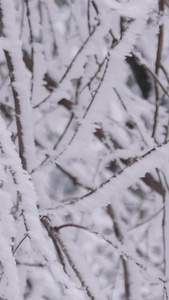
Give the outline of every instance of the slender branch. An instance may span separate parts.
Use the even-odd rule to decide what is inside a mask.
[[[88,26],[89,36],[91,32],[90,18],[90,0],[88,0],[87,5],[87,16]]]
[[[24,236],[16,247],[13,251],[13,254],[15,254],[15,253],[23,242],[28,236],[28,234],[25,234]]]
[[[91,2],[95,10],[97,15],[99,14],[98,6],[96,4],[94,0],[91,1]]]
[[[93,29],[87,38],[81,46],[77,53],[76,54],[73,58],[71,62],[67,68],[65,72],[61,78],[59,82],[59,84],[62,83],[62,82],[65,78],[69,72],[77,58],[84,48],[88,42],[95,32],[97,27],[101,24],[98,21],[98,23]]]
[[[74,176],[67,171],[61,166],[59,164],[55,163],[56,167],[61,171],[73,181],[74,185],[77,185],[88,190],[92,191],[93,189],[91,187],[84,185],[82,185],[84,184],[80,182],[78,178]]]
[[[18,260],[16,260],[16,264],[19,265],[23,265],[21,266],[25,265],[23,266],[34,267],[46,267],[46,265],[45,264],[37,263],[31,263],[21,262]]]
[[[90,78],[90,79],[84,86],[80,91],[80,94],[84,91],[87,86],[90,87],[92,82],[93,82],[93,81],[97,76],[100,71],[101,71],[102,67],[104,64],[107,58],[107,56],[105,56],[101,63],[100,63],[98,68],[94,75]]]
[[[62,265],[65,272],[66,273],[67,273],[66,270],[65,262],[64,261],[63,256],[60,249],[58,244],[58,240],[57,235],[56,235],[54,230],[53,229],[50,225],[48,217],[44,216],[40,219],[42,223],[46,229],[50,238],[52,239],[54,245],[60,261]]]
[[[73,205],[74,205],[79,202],[90,196],[95,193],[96,193],[103,188],[114,179],[118,178],[119,176],[123,174],[125,170],[131,167],[136,164],[137,164],[145,158],[149,156],[154,152],[158,150],[157,149],[161,148],[166,145],[169,144],[169,139],[161,144],[159,144],[155,147],[151,149],[144,154],[139,157],[137,157],[132,161],[125,167],[118,172],[117,174],[112,176],[108,179],[102,183],[97,187],[93,190],[89,192],[78,198],[74,198],[69,200],[69,202],[64,204],[65,205],[59,205],[54,209],[59,209],[66,206]]]
[[[160,66],[160,67],[164,74],[167,80],[167,81],[169,85],[169,77],[167,72],[165,68],[161,63]]]
[[[132,227],[127,230],[130,231],[142,226],[147,223],[151,221],[163,211],[164,211],[164,206],[154,214],[151,216],[146,220],[140,223],[135,226]]]
[[[9,73],[11,81],[11,85],[14,99],[15,109],[16,121],[18,136],[19,149],[19,153],[22,163],[24,169],[26,170],[27,168],[27,164],[26,159],[24,156],[25,149],[23,139],[23,132],[22,125],[20,119],[21,111],[19,99],[19,96],[15,88],[14,82],[15,83],[14,71],[12,61],[12,59],[9,52],[5,50],[4,51],[5,55],[9,71]]]
[[[57,238],[61,248],[65,255],[68,261],[74,272],[84,288],[86,289],[87,294],[91,300],[96,300],[86,283],[81,274],[74,263],[68,251],[68,250],[63,242],[59,236],[57,236]]]
[[[54,144],[53,150],[56,150],[58,146],[62,140],[71,124],[74,117],[74,113],[71,113],[71,116],[62,134],[59,138],[55,145]],[[46,155],[46,158],[42,161],[38,167],[33,170],[32,169],[32,174],[38,170],[40,168],[48,161],[49,161],[50,158],[49,155]]]
[[[85,119],[86,115],[87,115],[90,108],[95,99],[96,96],[103,82],[108,68],[110,56],[110,55],[108,52],[106,59],[107,60],[104,72],[103,73],[102,77],[98,86],[94,93],[94,94],[90,102],[90,103],[87,108],[84,114],[83,119]]]
[[[24,9],[25,5],[24,7],[24,2],[22,2],[22,9],[21,20],[20,25],[21,23],[20,30],[20,41],[22,39],[22,35],[24,26]]]
[[[158,44],[156,59],[155,72],[155,73],[158,77],[160,67],[162,52],[163,39],[164,33],[164,26],[163,24],[159,26]],[[157,127],[157,122],[159,107],[159,90],[157,85],[157,81],[155,79],[155,89],[156,101],[156,105],[154,117],[154,123],[153,127],[152,136],[155,140],[156,129]],[[160,15],[163,14],[164,10],[165,2],[164,0],[159,0],[159,11]]]
[[[50,94],[44,99],[39,103],[33,106],[33,109],[35,109],[39,107],[44,103],[51,97],[52,93],[51,91]]]
[[[147,272],[149,271],[149,267],[145,266],[140,260],[138,260],[124,250],[124,246],[119,242],[117,244],[104,237],[104,236],[95,231],[94,231],[87,227],[81,225],[70,223],[68,224],[64,224],[60,226],[56,227],[58,226],[53,227],[56,233],[61,230],[69,227],[81,229],[86,231],[96,236],[110,245],[118,251],[119,255],[122,255],[124,258],[125,259],[129,261],[133,261],[139,268],[145,272]],[[162,276],[158,275],[156,276],[157,280],[165,284],[168,279]]]
[[[32,27],[30,14],[29,3],[28,4],[29,0],[25,0],[26,7],[26,11],[28,23],[30,35],[31,52],[31,56],[32,70],[31,88],[31,100],[32,98],[33,93],[34,79],[34,73],[33,68],[34,70],[33,66],[34,68],[34,48],[33,43],[34,41],[33,36],[33,32]]]
[[[104,80],[108,67],[110,57],[109,52],[107,56],[107,61],[104,72],[100,81],[97,88],[94,93],[92,98],[83,116],[83,119],[85,119],[89,111],[92,104],[95,99],[96,96]],[[79,126],[74,133],[74,134],[71,138],[68,143],[65,147],[57,156],[55,160],[57,160],[60,156],[64,155],[63,154],[72,143],[78,132],[79,132],[80,126]]]
[[[60,247],[65,255],[71,267],[79,280],[84,288],[86,289],[87,294],[91,300],[96,300],[89,288],[85,282],[85,281],[74,263],[68,251],[68,250],[61,239],[58,232],[58,229],[57,232],[55,228],[50,226],[49,220],[45,216],[41,218],[41,221],[44,226],[48,232],[48,235],[51,237],[54,244],[55,246],[58,242],[60,246]]]
[[[107,212],[112,220],[113,221],[114,229],[116,236],[119,241],[119,242],[123,243],[123,235],[117,222],[114,211],[111,205],[108,205],[107,210]],[[130,299],[130,295],[129,280],[129,274],[127,262],[122,255],[121,258],[123,267],[124,275],[124,282],[125,288],[126,300],[128,300]]]
[[[49,9],[49,8],[46,2],[40,2],[40,5],[44,5],[46,8],[46,9],[48,16],[50,26],[52,35],[53,37],[54,52],[54,54],[55,54],[57,50],[57,43],[55,34],[55,30],[52,22],[51,15]]]
[[[124,103],[124,102],[121,97],[119,93],[115,87],[114,90],[116,94],[124,109],[128,114],[129,116],[132,120],[133,124],[137,129],[145,145],[148,146],[147,142],[145,140],[144,136],[140,130],[136,122],[134,121],[132,116],[130,115],[126,106]]]

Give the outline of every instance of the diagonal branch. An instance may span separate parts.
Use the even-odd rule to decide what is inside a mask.
[[[14,100],[15,108],[16,122],[18,135],[19,151],[19,155],[21,159],[23,167],[26,171],[27,167],[27,164],[26,159],[24,155],[25,147],[23,140],[23,130],[21,120],[20,121],[21,110],[19,98],[19,96],[14,84],[15,83],[14,70],[12,62],[12,59],[9,52],[5,50],[4,51],[5,55],[9,71],[10,78],[11,80],[11,84]]]
[[[85,47],[88,42],[95,32],[97,27],[101,24],[98,21],[98,23],[93,29],[87,38],[81,46],[77,53],[76,54],[73,58],[71,62],[67,68],[65,72],[62,76],[59,82],[59,84],[62,83],[62,82],[65,78],[69,72],[77,58],[82,51]]]
[[[60,244],[59,245],[66,257],[71,267],[84,288],[86,289],[87,294],[91,300],[96,300],[89,288],[85,282],[85,281],[74,263],[67,249],[59,235],[59,234],[54,227],[50,226],[50,225],[49,221],[47,217],[43,216],[41,219],[41,221],[44,226],[48,232],[48,234],[51,238],[56,248],[56,244]]]
[[[168,153],[169,139],[163,143],[158,145],[139,157],[135,158],[132,162],[122,169],[115,175],[112,176],[97,187],[93,190],[89,192],[78,198],[69,199],[64,205],[59,205],[53,209],[60,209],[66,206],[75,205],[80,202],[84,204],[86,209],[93,209],[92,203],[90,198],[90,206],[85,202],[82,201],[85,200],[89,197],[93,195],[97,198],[96,204],[97,202],[97,207],[102,206],[106,206],[111,203],[111,200],[104,196],[108,195],[105,192],[101,193],[102,198],[96,196],[96,195],[103,190],[103,188],[107,186],[109,193],[109,187],[111,190],[111,194],[116,193],[131,186],[135,181],[142,177],[153,168],[155,168],[161,164],[161,160],[160,158],[162,154],[165,157]],[[82,208],[83,210],[83,205]]]
[[[70,223],[66,224],[64,224],[60,226],[56,227],[58,226],[52,227],[52,228],[56,233],[61,230],[65,228],[69,228],[69,227],[81,229],[90,233],[96,236],[100,239],[103,240],[117,250],[118,254],[122,256],[125,260],[132,261],[142,270],[145,272],[150,272],[152,275],[152,270],[150,270],[150,268],[145,265],[144,264],[141,260],[139,260],[125,250],[124,247],[121,242],[113,242],[108,239],[107,238],[96,231],[94,231],[87,227],[81,225]],[[168,279],[162,276],[163,275],[156,274],[155,276],[158,281],[165,283]],[[41,219],[46,217],[45,216],[40,219],[43,220]]]

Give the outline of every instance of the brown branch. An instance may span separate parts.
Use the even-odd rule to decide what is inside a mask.
[[[44,217],[41,218],[41,221],[44,226],[48,232],[48,234],[51,238],[55,246],[58,242],[59,244],[59,245],[66,257],[71,267],[84,288],[86,289],[87,294],[91,300],[96,300],[89,288],[85,282],[85,281],[74,263],[68,251],[68,250],[63,242],[60,237],[58,231],[55,227],[51,227],[48,218]]]
[[[47,101],[50,97],[52,93],[52,91],[48,96],[39,103],[38,104],[33,106],[33,109],[36,109],[37,108]]]
[[[115,234],[119,242],[123,243],[123,235],[120,229],[115,216],[113,209],[111,205],[108,205],[107,210],[108,213],[113,222]],[[124,282],[125,288],[126,300],[128,300],[130,299],[130,295],[129,280],[129,274],[128,270],[127,261],[123,258],[122,254],[121,257],[122,261],[124,276]]]
[[[102,235],[95,231],[94,231],[87,227],[81,225],[70,223],[66,224],[64,224],[60,226],[56,227],[58,226],[53,227],[56,233],[61,230],[69,227],[81,229],[90,233],[96,236],[110,245],[118,251],[119,251],[120,255],[124,257],[125,260],[131,261],[136,265],[142,270],[145,272],[149,271],[149,268],[143,264],[138,260],[134,258],[122,248],[124,250],[121,250],[121,246],[123,246],[120,242],[117,244],[114,243]],[[157,275],[157,279],[164,284],[165,284],[168,279],[164,277]],[[151,272],[152,274],[152,271]]]
[[[27,236],[28,238],[28,234],[25,234],[23,238],[21,240],[13,251],[13,254],[15,254],[15,253],[23,242],[26,238]]]
[[[16,121],[18,136],[19,149],[19,153],[23,167],[26,171],[27,167],[26,157],[25,159],[24,154],[25,148],[24,150],[23,134],[22,125],[20,120],[21,110],[19,100],[19,96],[14,86],[15,81],[14,72],[12,61],[12,59],[9,52],[5,50],[4,51],[5,55],[10,77],[11,81],[11,86],[13,94],[15,107]]]
[[[91,32],[90,18],[90,0],[88,0],[87,5],[87,16],[88,26],[89,36]]]
[[[91,2],[95,10],[97,15],[99,14],[98,6],[96,4],[94,0],[91,1]]]
[[[144,183],[150,187],[151,187],[152,191],[153,190],[162,196],[165,194],[165,189],[164,189],[162,184],[161,183],[161,182],[156,181],[150,173],[146,173],[145,177],[141,178]]]
[[[16,264],[18,265],[22,265],[30,267],[46,267],[46,265],[45,264],[37,263],[31,263],[21,262],[18,260],[16,260]]]
[[[164,74],[167,80],[167,81],[169,85],[169,77],[167,72],[165,68],[161,63],[160,66],[160,67]]]
[[[26,12],[28,23],[29,30],[30,34],[30,38],[31,50],[31,58],[32,72],[31,87],[31,100],[32,98],[33,93],[34,79],[34,73],[33,69],[34,63],[34,54],[33,39],[33,32],[32,27],[30,14],[29,3],[28,4],[29,0],[25,0],[26,8]]]
[[[46,229],[50,238],[52,239],[54,245],[60,261],[62,265],[65,272],[66,273],[67,273],[66,270],[65,262],[64,261],[63,256],[59,247],[58,243],[58,239],[54,229],[50,226],[49,220],[48,217],[44,216],[40,219],[42,223]]]
[[[164,32],[164,26],[163,24],[159,26],[158,44],[157,51],[156,60],[155,69],[155,73],[158,77],[160,65],[161,61],[162,51],[163,40]],[[155,89],[156,101],[156,105],[154,117],[154,122],[153,126],[152,137],[155,139],[156,130],[157,126],[157,122],[159,107],[159,91],[156,80],[155,81]],[[159,0],[159,13],[160,15],[163,14],[164,10],[165,2],[164,0]]]

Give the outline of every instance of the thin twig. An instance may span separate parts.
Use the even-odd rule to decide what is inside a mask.
[[[67,259],[70,265],[77,277],[81,283],[83,288],[87,289],[86,290],[86,292],[88,296],[91,300],[96,300],[89,288],[82,276],[78,269],[77,268],[70,255],[68,251],[68,250],[63,242],[59,236],[57,234],[57,237],[59,244]]]
[[[15,253],[23,242],[28,236],[28,234],[25,234],[24,236],[16,247],[13,251],[13,254],[15,254]]]
[[[167,81],[169,85],[169,77],[167,72],[165,68],[161,63],[160,66],[160,67],[164,74],[167,80]]]
[[[26,7],[26,11],[28,23],[30,35],[31,52],[31,57],[32,67],[32,71],[31,86],[31,100],[33,95],[34,77],[34,47],[33,43],[34,41],[33,37],[33,33],[31,21],[30,12],[28,0],[25,0]]]
[[[105,56],[101,63],[100,62],[99,66],[97,70],[87,83],[86,83],[80,91],[80,94],[84,91],[87,86],[90,87],[92,82],[93,82],[93,80],[97,77],[98,73],[102,70],[101,69],[105,62],[107,58],[107,56]]]
[[[53,25],[50,13],[49,8],[47,4],[49,2],[40,2],[40,4],[45,6],[46,8],[47,13],[48,15],[49,23],[51,28],[51,32],[53,37],[54,47],[54,54],[57,50],[57,43],[55,34],[55,30]]]
[[[110,56],[109,52],[107,56],[107,61],[104,72],[100,81],[97,88],[94,93],[92,98],[83,116],[83,119],[85,119],[89,111],[92,104],[95,99],[96,96],[104,80],[108,67]],[[55,159],[55,162],[60,156],[64,155],[63,154],[72,143],[78,132],[80,128],[80,125],[75,131],[73,136],[71,138],[68,143],[64,148],[57,156]]]
[[[114,90],[123,107],[126,112],[127,112],[133,123],[133,124],[137,129],[142,139],[146,146],[148,146],[147,142],[145,140],[144,136],[140,130],[136,122],[134,121],[132,116],[130,115],[126,106],[124,103],[124,102],[121,97],[119,93],[115,87]]]
[[[101,189],[104,187],[114,179],[118,178],[121,174],[123,174],[125,170],[140,162],[140,161],[149,156],[154,152],[158,150],[157,149],[161,148],[165,145],[169,144],[169,140],[168,140],[164,142],[151,149],[144,154],[139,157],[137,157],[126,166],[122,169],[116,174],[112,176],[108,179],[102,183],[97,187],[93,190],[89,192],[78,198],[74,198],[69,200],[69,202],[64,204],[65,205],[59,205],[54,209],[59,209],[64,207],[67,206],[74,205],[79,202],[90,196],[95,193],[96,193]]]
[[[53,242],[57,253],[60,261],[62,265],[65,272],[66,273],[67,273],[66,270],[65,262],[64,261],[63,256],[59,247],[58,242],[57,235],[56,235],[54,230],[53,229],[50,225],[48,217],[44,216],[40,219],[42,223],[46,229],[50,238],[51,238]]]
[[[90,191],[94,190],[89,186],[83,185],[84,184],[80,182],[78,178],[74,176],[67,171],[61,166],[59,164],[55,163],[56,167],[61,171],[72,180],[75,186],[77,185]]]
[[[44,99],[39,103],[33,106],[33,109],[35,109],[42,105],[44,103],[51,97],[52,93],[51,91],[50,94]]]
[[[70,224],[66,224],[56,227],[58,226],[53,227],[53,229],[57,232],[65,228],[69,227],[81,229],[93,234],[110,245],[118,251],[120,255],[122,255],[126,260],[133,261],[139,268],[145,272],[149,271],[149,268],[142,263],[142,262],[138,260],[128,253],[124,249],[123,245],[119,242],[116,244],[109,240],[99,233],[90,229],[90,228],[80,225],[76,224],[68,223]],[[162,276],[158,276],[157,274],[157,280],[161,282],[166,283],[166,282],[168,279]]]
[[[113,221],[114,229],[116,236],[119,241],[119,242],[123,243],[123,235],[121,231],[118,223],[117,222],[114,211],[111,205],[108,205],[107,210],[107,212],[112,220]],[[121,258],[123,267],[124,275],[124,282],[125,288],[126,300],[128,300],[130,299],[130,295],[129,280],[129,272],[127,262],[122,255]]]
[[[158,44],[156,59],[155,72],[155,73],[158,77],[160,67],[162,52],[163,39],[164,31],[164,26],[163,24],[159,26]],[[157,126],[157,122],[159,107],[159,90],[157,85],[157,81],[155,79],[155,89],[156,101],[156,105],[154,117],[154,122],[153,126],[152,137],[155,139],[156,130]],[[163,14],[164,10],[165,2],[164,0],[159,0],[159,13],[160,15]]]
[[[19,153],[22,163],[24,169],[26,170],[27,168],[27,164],[26,159],[24,156],[25,148],[23,140],[23,132],[21,121],[20,119],[21,111],[19,99],[19,96],[15,88],[15,84],[14,86],[15,81],[14,72],[11,55],[10,54],[8,51],[4,50],[5,55],[11,81],[11,86],[13,94],[15,106],[16,124],[17,125],[18,139],[19,149]]]
[[[74,117],[74,113],[71,113],[71,116],[62,134],[59,138],[56,144],[54,145],[53,150],[56,150],[58,146],[62,140],[71,124]],[[50,157],[47,155],[46,155],[45,159],[41,162],[39,166],[33,170],[32,169],[32,174],[38,170],[40,168],[48,161],[49,161]]]
[[[136,229],[141,226],[142,226],[147,223],[151,221],[152,220],[157,216],[164,210],[164,206],[154,214],[151,216],[146,220],[138,224],[137,225],[130,228],[127,230],[130,231]]]
[[[98,86],[94,93],[92,98],[83,116],[83,119],[85,119],[86,115],[87,115],[90,108],[95,99],[96,96],[103,82],[108,68],[110,56],[110,53],[108,53],[106,59],[107,60],[104,72],[103,73],[102,77]]]
[[[101,24],[98,21],[98,23],[93,29],[87,38],[81,46],[77,53],[76,54],[73,58],[71,62],[67,68],[65,72],[61,78],[59,82],[59,84],[62,83],[62,82],[65,78],[69,72],[77,58],[84,48],[88,42],[95,32],[97,27]]]
[[[45,216],[41,218],[41,221],[48,232],[48,234],[51,238],[55,246],[58,243],[60,247],[65,255],[71,267],[79,280],[84,288],[86,289],[87,294],[91,300],[96,300],[82,276],[81,274],[74,263],[68,251],[68,250],[61,239],[59,235],[58,230],[55,230],[55,228],[50,226],[49,220]],[[65,269],[65,265],[64,263],[64,267]],[[63,262],[62,263],[63,265]]]
[[[87,7],[87,14],[88,26],[89,36],[91,32],[90,18],[90,0],[88,0]]]
[[[25,265],[23,266],[34,267],[46,267],[46,265],[41,263],[31,263],[21,262],[18,260],[16,260],[16,264],[19,265],[23,265],[21,266]]]

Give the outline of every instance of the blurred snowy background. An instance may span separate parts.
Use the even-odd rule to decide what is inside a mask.
[[[57,300],[91,299],[96,300],[142,300],[168,300],[169,264],[168,260],[169,246],[168,242],[169,210],[168,156],[169,88],[169,41],[168,37],[169,19],[169,2],[164,0],[97,0],[0,0],[0,103],[1,107],[0,128],[0,183],[1,187],[0,208],[0,299]]]

